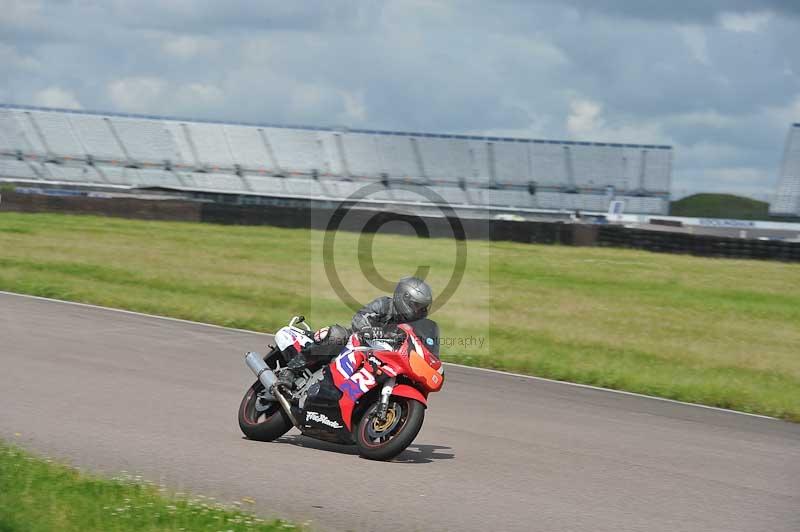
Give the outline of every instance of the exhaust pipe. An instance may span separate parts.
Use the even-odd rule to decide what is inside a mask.
[[[295,427],[301,428],[291,410],[291,406],[286,398],[280,393],[276,387],[277,379],[273,371],[265,363],[261,355],[255,352],[248,352],[245,356],[245,361],[247,365],[265,387],[276,399]]]
[[[245,356],[245,361],[247,365],[265,387],[266,389],[271,391],[272,387],[276,384],[277,379],[273,371],[270,370],[259,353],[253,352],[248,352]]]

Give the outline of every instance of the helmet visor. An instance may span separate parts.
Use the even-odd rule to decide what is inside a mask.
[[[419,302],[412,301],[408,303],[412,310],[413,314],[418,317],[422,317],[427,316],[430,306],[431,305]]]

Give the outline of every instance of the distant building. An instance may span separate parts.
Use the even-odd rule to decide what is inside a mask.
[[[129,188],[156,187],[195,192],[279,197],[345,199],[370,182],[380,186],[370,198],[383,202],[408,203],[434,201],[470,207],[606,212],[612,200],[624,201],[626,213],[667,214],[669,207],[673,152],[672,146],[569,141],[482,136],[225,122],[168,117],[79,111],[0,104],[0,178]]]
[[[791,127],[787,137],[780,174],[780,179],[774,199],[770,206],[770,214],[777,216],[800,216],[800,123],[795,123]]]

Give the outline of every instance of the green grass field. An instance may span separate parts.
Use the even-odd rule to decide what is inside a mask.
[[[513,371],[800,420],[800,264],[702,258],[606,248],[583,248],[469,241],[465,278],[451,299],[433,314],[451,345],[442,344],[443,358],[454,362]],[[294,313],[304,313],[313,324],[348,323],[352,312],[333,294],[324,272],[320,231],[144,221],[82,216],[1,213],[0,218],[0,289],[91,303],[263,331],[274,331]],[[441,293],[453,269],[455,244],[452,240],[378,235],[372,244],[376,271],[390,280],[412,272],[420,265],[430,266],[429,282]],[[361,302],[381,294],[365,280],[359,261],[359,234],[338,233],[333,260],[345,285]]]
[[[0,441],[0,532],[96,531],[111,532],[140,531],[198,531],[205,530],[256,531],[269,532],[298,529],[294,525],[278,521],[266,522],[249,513],[229,509],[206,498],[177,498],[164,496],[158,487],[125,479],[106,479],[82,474],[71,467],[36,457],[16,447]]]
[[[739,219],[769,220],[769,203],[744,197],[728,194],[703,193],[689,196],[671,203],[670,214],[674,216],[716,218]]]

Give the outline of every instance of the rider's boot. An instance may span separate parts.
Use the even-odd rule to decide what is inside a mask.
[[[304,369],[308,368],[310,365],[304,350],[291,359],[287,364],[285,368],[281,369],[278,373],[278,384],[290,389],[291,389],[295,379],[301,375]]]
[[[340,353],[346,344],[350,334],[348,330],[340,325],[337,324],[321,329],[315,334],[314,343],[307,345],[295,356],[289,360],[286,367],[278,373],[278,383],[290,389],[296,378],[300,376],[304,370],[310,368],[318,363],[325,363]]]

